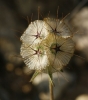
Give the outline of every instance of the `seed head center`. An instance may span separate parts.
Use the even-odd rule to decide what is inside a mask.
[[[38,57],[43,55],[43,51],[39,48],[37,50],[33,50],[36,52],[32,55],[38,55]]]
[[[60,51],[62,51],[60,49],[61,45],[60,47],[56,42],[56,44],[52,44],[50,50],[51,48],[51,52],[55,54]]]

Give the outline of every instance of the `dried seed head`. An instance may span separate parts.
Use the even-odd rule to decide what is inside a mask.
[[[29,67],[30,70],[45,70],[49,69],[51,73],[58,71],[56,70],[61,70],[62,68],[68,64],[74,52],[74,43],[71,36],[72,35],[70,30],[69,29],[65,24],[64,22],[59,20],[60,19],[45,18],[45,20],[44,21],[40,20],[35,20],[37,21],[31,22],[31,23],[28,27],[24,33],[21,37],[22,44],[21,47],[21,52],[20,52],[26,66]]]

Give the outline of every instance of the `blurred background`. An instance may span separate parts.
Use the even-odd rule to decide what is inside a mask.
[[[70,15],[66,17],[65,21],[74,34],[74,38],[73,39],[76,45],[75,47],[75,51],[74,55],[69,63],[63,70],[63,72],[57,74],[57,73],[53,75],[54,79],[55,86],[54,89],[54,94],[55,100],[88,100],[88,0],[0,0],[0,100],[49,100],[48,78],[47,74],[40,75],[36,77],[33,83],[29,82],[31,77],[34,73],[28,69],[23,62],[20,56],[20,45],[21,47],[20,37],[30,22],[38,19],[38,6],[40,6],[40,19],[42,19],[46,17],[52,17],[56,18],[57,14],[57,9],[59,5],[59,8],[58,17],[61,19],[69,13],[70,13]]]

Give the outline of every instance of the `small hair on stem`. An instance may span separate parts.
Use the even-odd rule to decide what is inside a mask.
[[[57,12],[57,20],[58,18],[59,7],[58,5]]]
[[[39,21],[40,10],[40,6],[38,6],[38,19]]]

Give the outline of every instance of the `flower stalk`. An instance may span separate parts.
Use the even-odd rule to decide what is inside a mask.
[[[50,100],[54,100],[53,89],[53,85],[50,79],[49,80],[49,86],[50,96]],[[52,78],[52,73],[51,75],[51,80]]]

